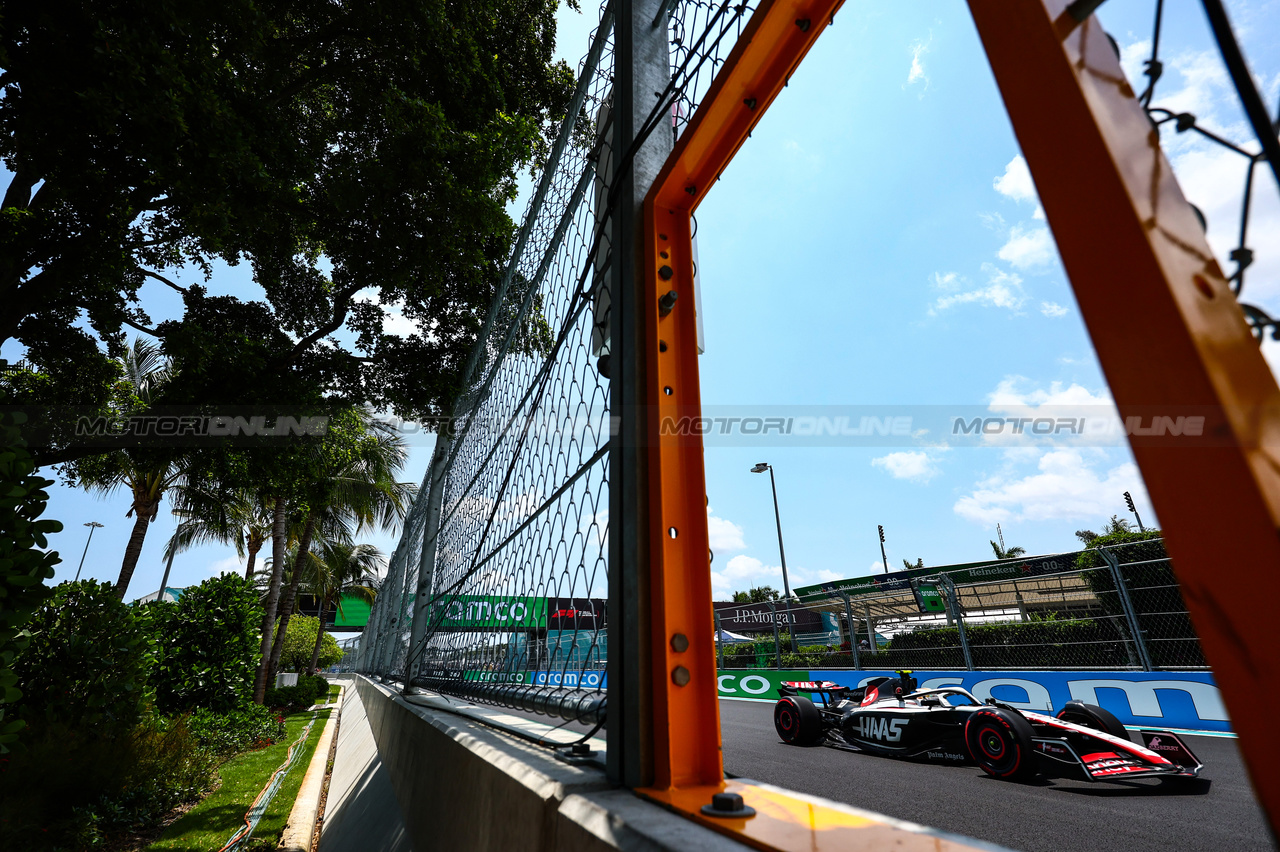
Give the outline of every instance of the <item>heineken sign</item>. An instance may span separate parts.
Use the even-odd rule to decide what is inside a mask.
[[[794,591],[802,602],[814,602],[844,595],[855,596],[887,592],[900,592],[913,593],[912,580],[942,573],[946,574],[956,584],[1009,580],[1073,571],[1080,551],[1069,553],[1022,559],[968,563],[891,572],[883,574],[858,577],[795,588]]]
[[[438,602],[435,618],[440,618],[439,629],[452,630],[524,629],[546,627],[546,599],[542,597],[525,596],[477,595],[455,595]],[[443,609],[443,616],[440,615],[439,609]]]

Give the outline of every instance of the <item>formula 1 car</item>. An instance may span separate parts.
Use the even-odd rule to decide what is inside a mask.
[[[899,671],[896,678],[880,677],[855,690],[830,682],[786,682],[778,689],[781,696],[774,709],[775,728],[784,742],[795,745],[825,744],[847,750],[926,762],[976,764],[987,774],[1008,780],[1024,780],[1040,775],[1083,778],[1090,781],[1146,777],[1195,779],[1203,766],[1188,747],[1172,731],[1140,730],[1144,745],[1135,744],[1122,724],[1104,708],[1069,700],[1055,717],[1018,709],[992,698],[982,702],[960,686],[918,690],[910,671]],[[821,707],[799,692],[820,696]],[[951,704],[949,698],[959,698],[965,703]]]

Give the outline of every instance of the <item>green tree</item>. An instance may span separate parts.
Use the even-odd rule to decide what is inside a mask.
[[[573,72],[553,60],[556,0],[473,0],[463,3],[390,1],[373,4],[168,3],[146,0],[110,5],[58,1],[8,4],[0,23],[0,155],[12,175],[0,211],[0,341],[17,339],[47,382],[40,402],[106,403],[112,379],[108,357],[121,351],[125,327],[157,334],[184,376],[170,402],[300,402],[326,394],[408,414],[441,413],[456,394],[459,376],[510,250],[514,229],[505,209],[516,193],[516,172],[542,156],[573,90]],[[263,300],[246,302],[177,283],[171,270],[189,265],[206,270],[217,259],[250,263]],[[153,328],[150,288],[167,286],[183,295],[183,317]],[[383,321],[394,309],[421,331],[406,338],[384,333]],[[356,336],[351,348],[331,336],[344,326]],[[376,299],[355,298],[369,288]]]
[[[6,717],[8,706],[22,697],[14,664],[16,656],[29,646],[30,634],[26,624],[50,592],[44,581],[54,576],[54,566],[61,561],[57,551],[48,551],[47,535],[61,531],[62,523],[41,518],[49,498],[45,490],[53,481],[32,475],[36,465],[20,442],[14,419],[22,415],[0,415],[0,532],[0,631],[0,754],[6,753],[25,725],[24,721]]]
[[[380,550],[370,544],[326,543],[308,563],[309,572],[307,582],[308,589],[317,598],[319,605],[317,638],[307,671],[312,672],[318,669],[327,613],[337,610],[340,613],[343,597],[350,596],[372,603],[376,597],[375,586],[381,569],[385,564],[385,559]]]
[[[165,558],[196,546],[212,543],[233,545],[239,557],[246,560],[244,579],[253,580],[257,555],[270,536],[271,519],[260,496],[246,490],[222,492],[215,486],[187,481],[173,489],[171,513],[178,519],[178,524],[165,549]]]
[[[395,478],[407,459],[407,450],[399,434],[361,409],[351,409],[331,423],[329,434],[315,450],[305,486],[298,490],[298,501],[302,519],[302,527],[288,588],[278,611],[280,625],[273,645],[269,648],[264,644],[264,657],[254,695],[259,700],[278,664],[296,596],[305,572],[301,567],[307,558],[315,532],[322,524],[339,529],[349,519],[357,532],[372,528],[392,529],[403,516],[415,491],[413,484],[397,482]],[[285,561],[273,560],[273,588],[277,576],[283,577]],[[274,607],[269,590],[267,608]],[[271,628],[264,621],[264,635]]]
[[[186,460],[180,449],[168,447],[133,447],[82,458],[68,465],[65,471],[69,480],[91,492],[109,494],[122,487],[130,491],[131,501],[126,517],[134,517],[134,524],[124,555],[116,588],[119,598],[124,598],[141,553],[149,526],[156,519],[164,494],[185,476]],[[117,384],[114,409],[122,416],[144,409],[173,377],[171,364],[156,344],[138,337],[125,351],[119,362],[124,377]]]
[[[780,593],[769,586],[765,585],[751,588],[748,592],[735,592],[733,596],[733,601],[740,603],[762,603],[772,601],[780,600]]]
[[[320,621],[315,617],[298,615],[292,619],[286,629],[280,664],[282,670],[302,672],[309,664],[318,640]],[[332,665],[341,660],[343,653],[332,636],[324,632],[317,664],[322,668]]]
[[[245,579],[234,575],[223,575],[186,589],[176,603],[149,604],[145,608],[152,611],[153,630],[158,642],[159,661],[152,674],[158,708],[165,713],[187,711],[198,707],[223,712],[243,706],[251,701],[259,650],[258,633],[261,621],[261,607],[256,592]]]
[[[1015,559],[1024,556],[1026,552],[1025,548],[1018,546],[1014,546],[1005,548],[995,541],[989,541],[998,560]]]
[[[916,563],[912,563],[904,558],[903,560],[905,570],[916,570],[923,569],[925,566],[922,558],[918,558]]]
[[[23,695],[18,706],[18,716],[45,729],[54,726],[83,737],[125,733],[140,719],[152,697],[148,681],[157,653],[146,610],[128,606],[121,601],[111,585],[88,580],[59,585],[30,621],[31,642],[17,657],[14,666]]]

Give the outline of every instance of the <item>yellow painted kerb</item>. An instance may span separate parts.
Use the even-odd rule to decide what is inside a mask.
[[[961,852],[972,848],[952,839],[920,832],[826,805],[777,790],[735,780],[726,780],[723,785],[664,790],[649,788],[636,790],[639,795],[664,805],[701,824],[762,850],[785,852],[856,852],[892,849],[896,852]],[[757,810],[755,816],[740,819],[708,817],[701,813],[701,807],[710,802],[713,794],[721,791],[741,794],[745,804]]]

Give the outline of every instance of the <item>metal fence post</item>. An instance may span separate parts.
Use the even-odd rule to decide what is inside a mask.
[[[874,622],[871,616],[869,603],[864,603],[863,607],[868,638],[870,652],[874,654],[878,652],[878,648],[875,637]]]
[[[1107,564],[1110,570],[1129,628],[1140,663],[1144,671],[1153,671],[1154,667],[1149,656],[1143,632],[1139,623],[1125,584],[1118,559],[1115,555],[1104,547],[1097,550]]]
[[[722,629],[721,618],[718,612],[714,616],[717,644],[717,651],[718,657],[717,670],[721,672],[724,668],[724,637]]]
[[[781,670],[781,654],[780,635],[778,625],[777,607],[776,603],[771,603],[773,629],[775,644],[775,666],[776,670]]]
[[[429,617],[428,606],[433,589],[436,546],[443,496],[443,490],[451,444],[450,438],[442,432],[437,437],[432,459],[424,483],[428,500],[423,531],[423,541],[420,554],[417,586],[413,602],[412,631],[403,674],[404,692],[409,694],[419,655],[426,652],[418,647],[426,641],[427,621]]]
[[[964,660],[967,670],[971,671],[975,670],[960,608],[957,594],[954,583],[950,578],[944,575],[939,575],[947,594],[948,609],[953,613],[958,631],[959,639]]]
[[[609,292],[610,359],[609,366],[611,434],[609,460],[609,622],[610,638],[606,769],[611,780],[629,787],[644,787],[655,781],[654,678],[652,669],[655,646],[665,651],[667,643],[652,640],[655,596],[651,593],[650,464],[654,451],[648,435],[647,317],[654,309],[647,296],[652,285],[645,278],[643,203],[673,144],[670,132],[654,132],[636,148],[628,164],[621,155],[631,150],[655,102],[654,92],[663,92],[670,78],[667,23],[659,14],[661,0],[613,0],[615,70],[611,113],[614,174],[608,176],[614,206],[611,213]]]
[[[857,633],[854,625],[854,621],[851,610],[851,605],[849,597],[847,593],[842,593],[845,612],[849,632],[851,649],[855,670],[861,670]]]

